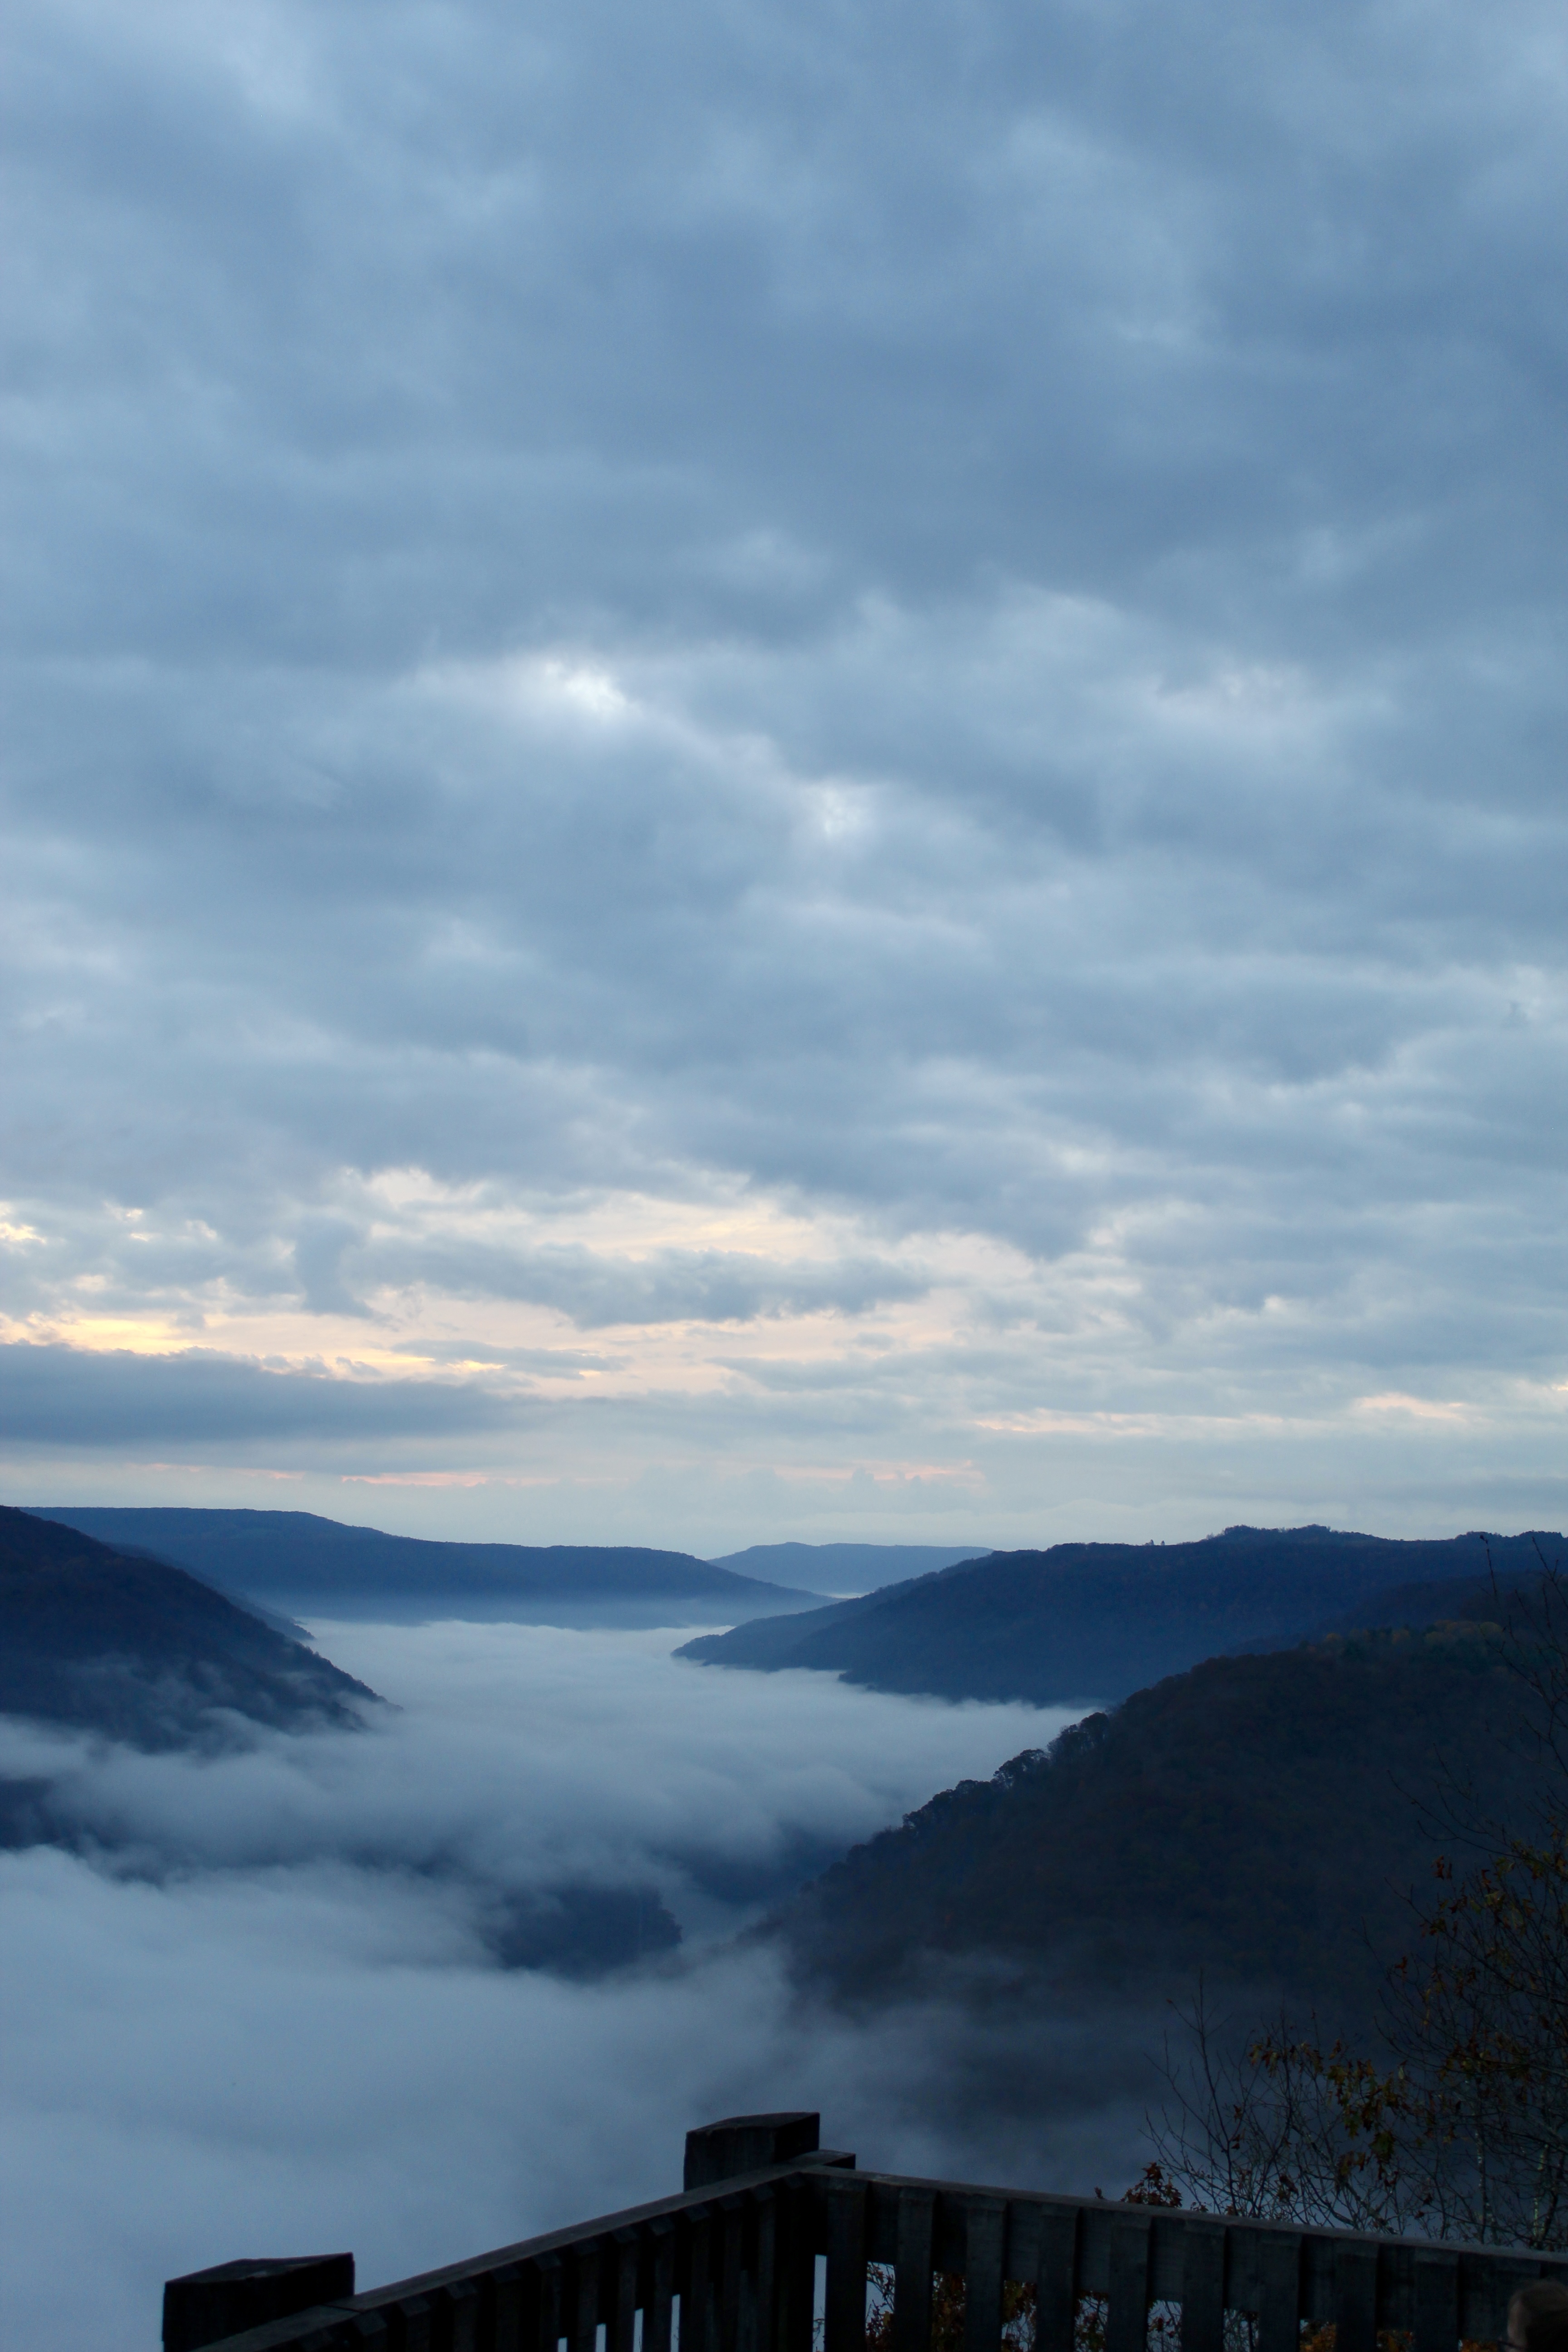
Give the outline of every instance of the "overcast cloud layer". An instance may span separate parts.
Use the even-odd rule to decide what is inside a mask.
[[[6,90],[12,280],[6,803],[5,1491],[18,1500],[289,1500],[418,1529],[727,1547],[780,1532],[1012,1541],[1310,1517],[1390,1530],[1563,1522],[1565,1341],[1564,367],[1568,34],[1546,0],[1279,5],[709,6],[109,5],[64,4],[13,18]]]
[[[732,1676],[670,1659],[673,1637],[448,1625],[324,1628],[326,1647],[399,1705],[366,1735],[265,1736],[245,1755],[145,1757],[0,1722],[0,1773],[55,1776],[58,1804],[104,1847],[0,1854],[6,1923],[0,2221],[5,2343],[21,2352],[154,2344],[163,2278],[237,2255],[351,2247],[369,2284],[678,2189],[684,2131],[723,2114],[818,2105],[834,2144],[927,2174],[1117,2186],[1138,2168],[1137,2052],[1159,2047],[1160,2019],[983,2018],[930,2002],[858,2022],[794,1998],[772,1950],[731,1948],[727,1937],[764,1903],[941,1787],[1055,1736],[1065,1711],[944,1704],[851,1691],[826,1675]],[[689,1933],[683,1951],[594,1984],[497,1965],[492,1929],[499,1910],[558,1885],[656,1886]]]

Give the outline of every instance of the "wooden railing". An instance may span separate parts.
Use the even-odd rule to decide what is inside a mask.
[[[1375,2352],[1380,2330],[1409,2331],[1413,2352],[1457,2352],[1462,2341],[1501,2336],[1510,2294],[1531,2278],[1568,2279],[1568,2259],[1513,2250],[1284,2227],[1198,2212],[904,2178],[858,2169],[853,2156],[820,2149],[815,2114],[732,2118],[689,2135],[684,2192],[365,2293],[353,2293],[352,2258],[230,2265],[169,2283],[163,2334],[169,2352],[221,2342],[228,2352],[813,2352],[819,2314],[821,2352],[867,2352],[868,2263],[889,2265],[894,2276],[890,2352],[931,2352],[933,2273],[963,2279],[963,2352],[1003,2352],[1005,2282],[1032,2286],[1035,2352],[1074,2352],[1081,2304],[1099,2299],[1106,2352],[1145,2352],[1152,2307],[1178,2306],[1181,2352],[1224,2352],[1227,2313],[1250,2315],[1252,2352],[1300,2352],[1303,2325],[1336,2326],[1335,2352]]]

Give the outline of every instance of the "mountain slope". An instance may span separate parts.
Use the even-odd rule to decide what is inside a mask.
[[[942,1964],[982,1958],[1040,1973],[1062,1992],[1179,1994],[1202,1969],[1217,1986],[1267,1987],[1317,2002],[1326,2015],[1364,2013],[1385,1966],[1412,1940],[1406,1891],[1428,1883],[1442,1826],[1415,1798],[1441,1811],[1447,1770],[1470,1784],[1479,1810],[1516,1820],[1528,1806],[1540,1766],[1536,1751],[1512,1744],[1521,1686],[1504,1664],[1501,1633],[1482,1626],[1373,1635],[1267,1655],[1213,1659],[1070,1729],[1047,1751],[1017,1757],[990,1781],[951,1789],[830,1870],[774,1922],[800,1972],[861,2000],[908,1989]]]
[[[0,1711],[83,1727],[151,1749],[221,1738],[233,1715],[277,1728],[353,1727],[374,1694],[319,1655],[285,1637],[182,1569],[152,1559],[121,1554],[79,1533],[13,1508],[0,1507]]]
[[[957,1698],[1020,1699],[1041,1705],[1111,1701],[1216,1654],[1299,1639],[1343,1616],[1375,1617],[1377,1596],[1402,1586],[1484,1578],[1489,1555],[1503,1576],[1539,1567],[1534,1538],[1400,1541],[1309,1528],[1278,1531],[1237,1528],[1197,1542],[1172,1545],[1061,1544],[1045,1551],[1000,1553],[785,1620],[765,1620],[689,1642],[678,1654],[709,1664],[773,1670],[800,1666],[833,1671],[865,1687]],[[1553,1554],[1562,1549],[1561,1536],[1539,1539]]]
[[[343,1524],[310,1513],[237,1509],[47,1507],[36,1514],[111,1543],[139,1545],[246,1595],[308,1612],[386,1601],[462,1601],[497,1604],[543,1599],[606,1603],[673,1599],[701,1604],[709,1622],[812,1607],[822,1596],[741,1576],[684,1553],[634,1547],[531,1546],[426,1540]]]

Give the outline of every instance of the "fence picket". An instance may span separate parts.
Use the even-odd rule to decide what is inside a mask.
[[[1225,2311],[1226,2227],[1223,2221],[1202,2220],[1195,2216],[1185,2220],[1183,2233],[1181,2352],[1223,2352]]]
[[[1416,2255],[1415,2265],[1415,2318],[1414,2352],[1456,2352],[1458,2337],[1458,2261],[1455,2254],[1424,2253]]]
[[[674,2224],[666,2217],[653,2222],[649,2233],[652,2242],[647,2302],[644,2308],[642,2352],[671,2352],[676,2252]]]
[[[1378,2261],[1376,2247],[1364,2241],[1344,2240],[1334,2248],[1336,2352],[1376,2352]]]
[[[605,2266],[605,2284],[608,2291],[605,2311],[605,2352],[634,2352],[639,2265],[639,2249],[637,2232],[623,2228],[613,2233],[609,2256]]]
[[[1109,2309],[1104,2352],[1145,2352],[1151,2282],[1152,2227],[1146,2215],[1116,2214],[1111,2228]]]
[[[756,2192],[753,2202],[754,2249],[751,2302],[751,2352],[775,2352],[779,2298],[778,2253],[779,2198],[773,2189],[763,2188]]]
[[[1079,2264],[1079,2216],[1076,2209],[1054,2206],[1038,2210],[1035,2271],[1037,2322],[1036,2352],[1075,2352]]]
[[[743,2255],[746,2210],[744,2200],[737,2196],[721,2200],[715,2242],[718,2273],[715,2299],[720,2352],[740,2352]]]
[[[1003,2267],[1006,2210],[1001,2200],[977,2196],[965,2207],[965,2304],[964,2352],[998,2352],[1002,2327]]]
[[[524,2352],[529,2309],[526,2292],[532,2276],[531,2267],[515,2262],[500,2264],[486,2277],[490,2301],[489,2338],[491,2352]]]
[[[1299,2231],[1271,2229],[1263,2234],[1258,2246],[1259,2296],[1258,2352],[1298,2352],[1300,2317],[1302,2239]]]
[[[894,2299],[892,2327],[892,2352],[931,2352],[934,2196],[929,2191],[911,2189],[900,2190],[898,2198]]]
[[[828,2198],[826,2240],[827,2265],[824,2352],[865,2352],[867,2278],[867,2192],[863,2184],[840,2187],[836,2180]]]

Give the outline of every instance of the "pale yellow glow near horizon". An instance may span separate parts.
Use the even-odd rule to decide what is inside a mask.
[[[101,1274],[61,1282],[47,1307],[0,1321],[6,1339],[159,1357],[201,1348],[247,1359],[268,1369],[319,1370],[340,1377],[474,1379],[542,1397],[704,1395],[743,1382],[748,1369],[870,1364],[964,1344],[977,1292],[1021,1300],[1040,1275],[1023,1252],[974,1234],[946,1232],[890,1238],[845,1213],[813,1213],[736,1184],[716,1181],[700,1198],[625,1191],[543,1203],[504,1197],[494,1185],[447,1188],[417,1169],[342,1179],[333,1200],[368,1248],[469,1244],[495,1254],[495,1289],[485,1295],[480,1260],[470,1296],[425,1277],[365,1292],[363,1312],[310,1309],[299,1298],[237,1295],[232,1275],[132,1305],[100,1303]],[[581,1323],[563,1306],[500,1295],[509,1257],[582,1275],[613,1302],[617,1274],[634,1295],[650,1265],[700,1286],[712,1260],[751,1267],[763,1286],[816,1286],[836,1265],[887,1267],[896,1282],[921,1286],[915,1295],[848,1307],[809,1299],[731,1318],[694,1314]],[[122,1294],[134,1271],[122,1263],[116,1287]]]
[[[905,1365],[946,1427],[1006,1439],[1183,1437],[1397,1422],[1458,1428],[1487,1425],[1510,1412],[1559,1413],[1568,1391],[1502,1379],[1481,1399],[1429,1399],[1394,1390],[1323,1401],[1320,1411],[1194,1412],[1190,1402],[1050,1401],[1051,1387],[1095,1359],[1106,1371],[1142,1354],[1135,1248],[1125,1221],[1106,1219],[1083,1250],[1047,1262],[979,1233],[949,1230],[892,1234],[844,1210],[816,1210],[731,1180],[699,1176],[679,1194],[626,1189],[548,1200],[509,1193],[494,1182],[452,1188],[416,1167],[364,1175],[348,1171],[310,1213],[336,1212],[366,1252],[405,1250],[414,1266],[444,1245],[472,1250],[471,1294],[424,1276],[363,1292],[363,1311],[310,1308],[296,1296],[243,1295],[231,1259],[221,1276],[130,1297],[143,1252],[121,1255],[110,1300],[102,1272],[64,1279],[30,1315],[0,1316],[4,1339],[155,1358],[206,1349],[278,1371],[309,1371],[342,1380],[468,1381],[538,1402],[714,1400],[788,1380],[795,1393],[847,1379],[896,1391]],[[508,1267],[542,1266],[615,1305],[618,1278],[634,1299],[654,1274],[699,1293],[713,1261],[765,1288],[805,1290],[802,1301],[738,1316],[668,1315],[658,1320],[577,1321],[563,1305],[503,1296]],[[838,1267],[886,1270],[915,1292],[847,1306],[809,1297]],[[194,1230],[188,1223],[160,1234],[152,1212],[106,1202],[118,1231],[170,1244]],[[954,1464],[888,1463],[888,1477],[956,1475]],[[9,1245],[46,1253],[51,1237],[15,1219]],[[1273,1324],[1301,1310],[1273,1297],[1258,1308]],[[836,1475],[826,1464],[799,1466],[801,1475]],[[286,1234],[271,1261],[287,1272]],[[480,1476],[464,1468],[421,1478]],[[1232,1308],[1208,1323],[1247,1321]]]
[[[373,1319],[277,1307],[208,1311],[195,1323],[67,1313],[0,1324],[6,1339],[68,1345],[87,1351],[168,1356],[200,1349],[249,1359],[266,1368],[393,1379],[476,1378],[533,1394],[695,1395],[716,1391],[744,1378],[747,1366],[799,1368],[921,1354],[962,1339],[969,1320],[966,1294],[956,1288],[849,1315],[837,1308],[760,1317],[742,1324],[680,1320],[581,1328],[558,1309],[512,1301],[452,1299],[438,1294],[376,1294]],[[517,1352],[530,1356],[525,1367],[508,1361]]]

